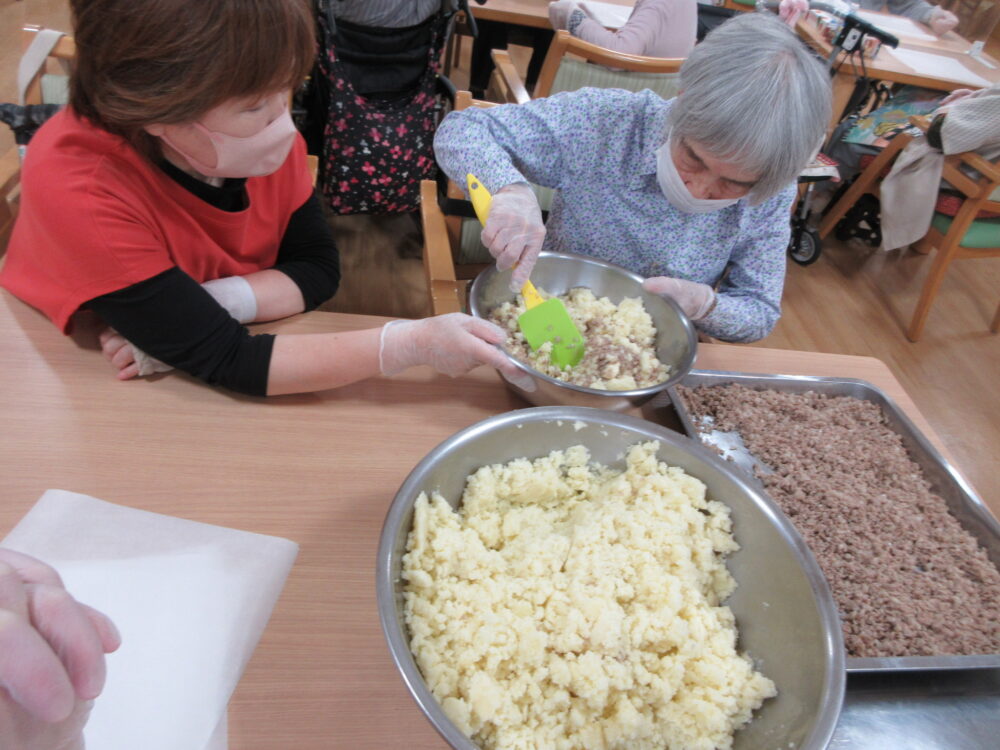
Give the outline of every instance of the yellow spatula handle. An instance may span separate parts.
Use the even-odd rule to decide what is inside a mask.
[[[492,202],[492,196],[475,176],[469,173],[467,177],[468,190],[473,207],[481,224],[485,226]],[[526,280],[522,287],[521,292],[525,300],[527,309],[531,309],[540,304],[544,301],[530,280]]]
[[[526,280],[522,286],[521,292],[526,304],[526,309],[531,309],[541,304],[544,300],[540,295],[536,288],[530,280]]]

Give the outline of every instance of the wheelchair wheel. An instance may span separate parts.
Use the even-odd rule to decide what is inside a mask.
[[[805,266],[812,264],[821,256],[821,242],[816,230],[804,226],[795,231],[793,230],[788,252],[791,259],[800,265]]]

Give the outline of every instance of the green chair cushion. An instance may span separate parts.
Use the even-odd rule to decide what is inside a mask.
[[[585,87],[608,88],[619,88],[637,92],[649,88],[665,99],[673,98],[677,94],[679,83],[679,73],[643,73],[609,69],[603,66],[572,59],[564,58],[561,62],[553,83],[551,93],[577,90]]]
[[[995,248],[1000,247],[1000,219],[981,219],[973,221],[960,242],[960,246],[968,248]],[[952,223],[953,218],[940,213],[935,213],[931,225],[940,232],[946,234]]]
[[[40,80],[42,97],[42,101],[47,104],[54,104],[63,105],[67,103],[69,98],[68,88],[69,84],[69,77],[64,75],[48,74],[43,74]]]

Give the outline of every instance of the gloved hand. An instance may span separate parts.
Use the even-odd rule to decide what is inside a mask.
[[[779,17],[790,27],[794,28],[797,21],[800,17],[808,12],[809,8],[809,4],[808,0],[781,0],[779,7]]]
[[[381,371],[386,376],[395,375],[412,366],[429,365],[444,374],[454,377],[465,373],[483,363],[494,367],[509,381],[527,390],[534,390],[534,385],[530,377],[511,363],[496,346],[506,341],[506,333],[498,326],[488,321],[460,313],[449,314],[418,320],[395,320],[383,326],[380,336],[379,362]]]
[[[103,689],[105,678],[104,654],[117,650],[121,638],[109,619],[95,610],[77,602],[66,592],[56,571],[36,559],[10,550],[0,549],[0,718],[0,747],[21,750],[80,750],[83,746],[83,730],[93,701]]]
[[[528,278],[540,252],[545,238],[545,229],[537,199],[531,187],[525,183],[516,183],[505,186],[493,196],[489,215],[481,235],[482,241],[496,260],[497,268],[502,271],[517,265],[512,274],[511,289],[517,293]]]
[[[932,11],[926,22],[933,32],[939,36],[943,35],[957,26],[958,22],[958,18],[951,12],[939,7],[935,6]]]
[[[104,329],[99,336],[103,354],[117,371],[117,379],[122,380],[127,380],[137,376],[145,376],[160,372],[166,372],[174,368],[148,355],[128,341],[116,331],[110,327]]]
[[[696,321],[704,317],[714,308],[716,301],[716,294],[710,285],[662,276],[646,278],[643,283],[644,289],[660,296],[672,298],[692,321]]]
[[[549,16],[552,27],[556,30],[566,30],[570,17],[575,10],[582,10],[581,5],[573,0],[556,0],[558,1],[549,3]]]

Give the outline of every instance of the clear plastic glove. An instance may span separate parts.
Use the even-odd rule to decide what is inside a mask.
[[[0,549],[0,718],[0,748],[23,750],[79,750],[83,748],[83,730],[93,701],[103,689],[106,671],[104,655],[117,649],[121,638],[109,619],[95,610],[77,602],[66,591],[56,571],[36,559],[10,550]]]
[[[704,317],[714,308],[716,301],[716,294],[710,285],[668,277],[660,276],[648,278],[643,282],[644,289],[660,296],[672,298],[692,321],[696,321]]]
[[[549,3],[549,16],[552,27],[556,30],[566,30],[568,25],[569,19],[573,12],[582,9],[579,3],[572,0],[557,0],[559,1]]]
[[[483,364],[496,368],[507,380],[527,390],[533,390],[534,386],[530,376],[518,369],[497,347],[506,340],[506,333],[498,326],[490,322],[461,313],[450,313],[445,315],[418,320],[395,320],[383,326],[380,336],[379,362],[381,371],[386,376],[395,375],[412,366],[429,365],[444,374],[455,377]]]
[[[99,336],[103,355],[117,372],[117,379],[123,380],[150,375],[156,373],[169,371],[174,368],[148,355],[128,341],[116,331],[110,327],[104,329]]]
[[[516,266],[512,274],[511,289],[517,292],[528,278],[540,252],[545,238],[545,228],[536,196],[530,186],[525,183],[514,183],[499,190],[493,197],[489,215],[481,235],[482,241],[496,260],[497,268],[502,271]]]
[[[808,12],[809,8],[809,4],[808,0],[781,0],[779,7],[779,17],[790,27],[794,28],[799,18]]]
[[[936,35],[941,36],[945,34],[956,27],[958,23],[958,18],[951,12],[939,7],[935,6],[932,11],[926,23]]]

